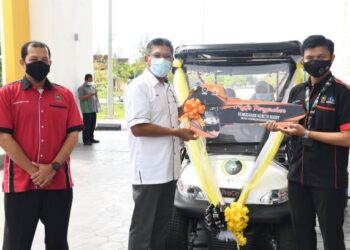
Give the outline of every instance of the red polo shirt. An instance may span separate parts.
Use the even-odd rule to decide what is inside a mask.
[[[81,116],[71,92],[67,89],[59,85],[54,84],[47,80],[42,93],[32,87],[27,78],[23,80],[6,85],[0,89],[0,132],[12,134],[13,137],[31,161],[46,164],[50,164],[58,153],[62,146],[68,133],[75,131],[80,131],[83,127]],[[34,189],[40,189],[31,180],[29,175],[6,155],[4,165],[3,191],[7,193],[16,192],[22,192]],[[51,184],[42,189],[55,190],[69,188],[73,186],[70,169],[70,159],[68,158],[57,172],[53,179]]]

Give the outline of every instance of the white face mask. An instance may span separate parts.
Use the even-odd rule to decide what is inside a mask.
[[[165,77],[171,69],[172,63],[169,61],[163,58],[152,58],[151,61],[150,71],[156,76],[159,77]]]
[[[87,85],[92,86],[93,84],[93,82],[87,82]]]

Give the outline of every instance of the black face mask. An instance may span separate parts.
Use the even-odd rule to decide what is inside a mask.
[[[305,63],[304,64],[304,70],[312,76],[315,77],[319,77],[325,74],[330,68],[332,63],[331,60],[312,60]]]
[[[37,61],[35,62],[34,62],[26,64],[26,73],[32,77],[37,81],[39,82],[45,79],[48,74],[50,71],[50,65],[45,63],[41,61]]]

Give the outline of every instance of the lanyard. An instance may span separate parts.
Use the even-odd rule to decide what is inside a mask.
[[[324,94],[328,87],[332,85],[332,83],[333,77],[327,81],[321,90],[313,103],[311,109],[310,106],[310,88],[308,85],[306,86],[305,95],[305,106],[307,113],[307,127],[310,131],[311,127],[311,123],[316,111],[316,106],[318,105],[320,97]]]

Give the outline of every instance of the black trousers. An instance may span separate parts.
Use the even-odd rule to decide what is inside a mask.
[[[46,250],[68,250],[67,234],[73,195],[72,189],[68,189],[64,190],[37,190],[19,193],[6,193],[4,197],[5,217],[5,222],[3,246],[3,250],[30,250],[39,218],[45,227],[45,240]]]
[[[344,217],[344,211],[346,206],[347,198],[346,189],[341,189],[325,188],[302,185],[300,183],[290,182],[288,187],[292,221],[298,250],[317,250],[317,239],[315,230],[316,222],[316,215],[317,215],[324,243],[324,250],[345,250],[343,227]]]
[[[144,185],[133,185],[133,197],[135,204],[129,234],[129,243],[128,250],[164,250],[168,229],[168,224],[172,215],[176,185],[176,181],[172,181],[164,184]]]
[[[92,141],[94,138],[94,132],[96,125],[96,113],[83,113],[83,117],[84,129],[82,134],[83,136],[83,142],[85,142]]]

